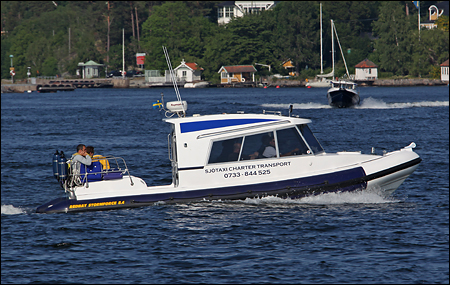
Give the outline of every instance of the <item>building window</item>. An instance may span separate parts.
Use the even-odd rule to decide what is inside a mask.
[[[227,78],[227,73],[225,72],[221,72],[221,78]]]
[[[182,71],[182,76],[185,77],[187,76],[187,71]]]
[[[222,18],[224,14],[223,12],[223,8],[221,7],[219,8],[218,9],[218,18]]]
[[[233,9],[233,7],[225,7],[225,16],[226,18],[230,18],[234,16]]]
[[[368,73],[371,74],[371,69],[369,68],[368,72],[369,71]]]

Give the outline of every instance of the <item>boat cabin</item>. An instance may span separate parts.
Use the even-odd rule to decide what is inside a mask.
[[[183,184],[189,181],[188,185],[203,183],[205,181],[190,181],[192,178],[187,174],[194,170],[203,169],[207,173],[218,168],[223,169],[239,167],[239,165],[252,163],[253,167],[257,161],[264,160],[275,164],[279,159],[291,156],[310,156],[325,152],[307,125],[311,120],[284,116],[261,114],[222,114],[169,119],[164,120],[172,125],[170,149],[173,172],[173,184],[177,186],[181,180]],[[272,146],[272,153],[267,146]]]
[[[356,90],[356,88],[357,84],[352,82],[342,81],[332,81],[332,88],[347,89],[347,90],[350,89]]]

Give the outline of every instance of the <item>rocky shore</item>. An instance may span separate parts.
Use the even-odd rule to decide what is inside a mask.
[[[447,85],[450,83],[435,79],[379,79],[372,81],[357,81],[360,86],[430,86]],[[126,79],[119,78],[109,79],[94,79],[89,81],[97,83],[91,86],[101,87],[104,84],[108,84],[114,88],[139,88],[162,87],[160,86],[152,86],[145,82],[145,78],[141,77],[140,78]],[[40,80],[34,84],[29,84],[25,82],[19,82],[16,84],[9,84],[7,80],[2,80],[1,93],[18,93],[38,91],[39,87],[45,85],[56,86],[55,82],[51,82],[51,80]],[[272,87],[305,87],[306,81],[302,80],[276,79],[264,83],[265,86]],[[236,84],[228,86],[219,84],[217,85],[210,85],[210,87],[229,87],[233,88],[244,87],[257,87],[264,86],[260,83],[254,83],[248,82],[245,84]],[[75,80],[60,80],[59,85],[62,83],[75,85]],[[91,88],[87,83],[86,85],[81,88]],[[168,84],[167,87],[172,87],[172,84]]]

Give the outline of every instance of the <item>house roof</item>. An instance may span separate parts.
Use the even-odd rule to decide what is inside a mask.
[[[443,67],[447,66],[448,68],[449,64],[449,60],[448,58],[445,62],[440,65],[441,66],[445,66]]]
[[[365,59],[356,65],[355,64],[355,68],[371,68],[378,67],[378,66],[366,58],[367,59]]]
[[[204,70],[204,69],[200,67],[195,63],[186,63],[183,59],[180,65],[175,68],[174,70],[177,70],[182,67],[186,67],[192,70],[192,71],[199,70]]]
[[[219,7],[224,7],[233,6],[235,5],[235,1],[225,1],[219,4],[216,5]]]
[[[251,72],[255,72],[257,71],[255,67],[252,65],[236,65],[232,66],[222,66],[219,70],[219,74],[223,68],[227,73],[234,73]]]
[[[284,60],[286,61],[282,62],[282,66],[285,67],[294,67],[293,64],[292,60],[291,59],[287,59],[289,60]]]
[[[197,69],[201,70],[205,70],[203,68],[199,67],[198,66],[196,63],[185,63],[187,66],[193,70],[197,70]]]
[[[104,66],[104,64],[100,64],[95,62],[91,60],[87,61],[89,62],[83,63],[81,62],[77,65],[80,66]]]

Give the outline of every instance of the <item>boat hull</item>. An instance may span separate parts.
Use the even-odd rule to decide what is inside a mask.
[[[340,89],[336,90],[330,91],[327,94],[328,101],[330,106],[338,108],[346,108],[355,106],[359,104],[360,102],[360,98],[358,94],[354,92],[344,89]]]
[[[328,88],[332,86],[331,80],[325,80],[321,81],[313,81],[306,83],[306,87],[323,88]]]
[[[419,156],[393,167],[367,174],[368,170],[361,167],[355,167],[347,170],[337,171],[331,173],[293,179],[253,184],[223,187],[206,188],[197,190],[178,188],[164,186],[165,191],[159,191],[157,186],[148,188],[148,194],[133,195],[81,200],[77,199],[59,198],[51,201],[37,208],[36,213],[63,213],[139,207],[153,205],[160,203],[183,203],[207,200],[236,200],[269,196],[276,196],[282,198],[298,199],[308,196],[334,192],[349,192],[378,186],[386,187],[385,195],[390,195],[418,166],[421,160]]]

